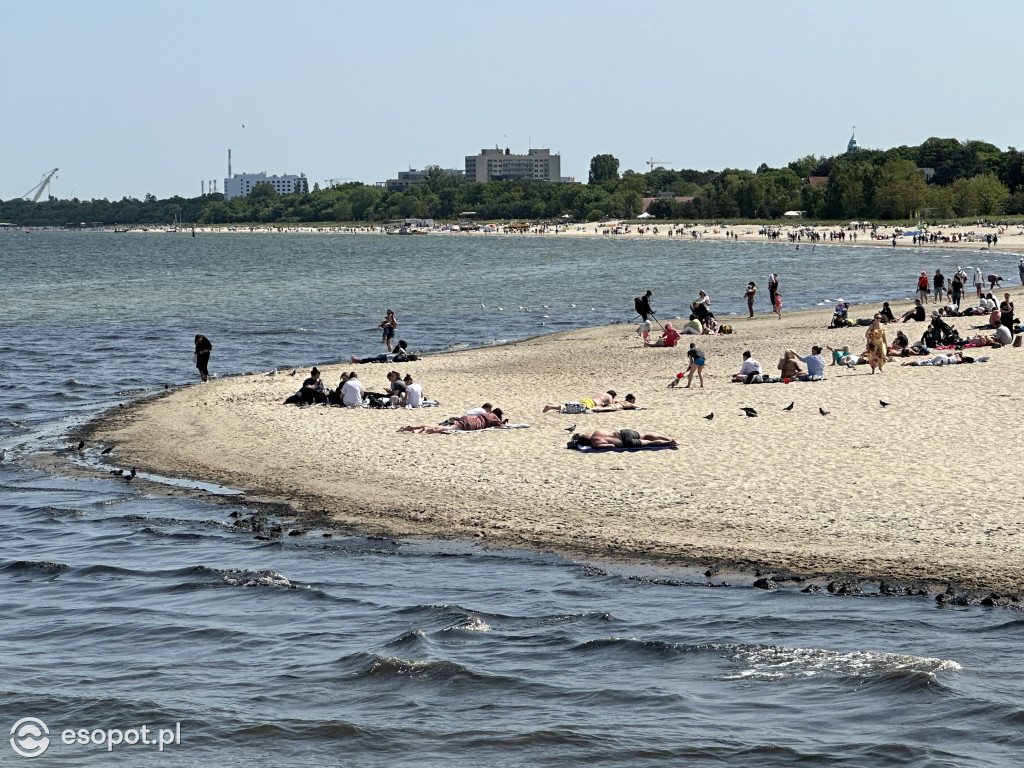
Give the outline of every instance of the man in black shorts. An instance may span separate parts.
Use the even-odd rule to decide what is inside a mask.
[[[624,448],[629,449],[641,448],[653,446],[672,446],[677,445],[677,441],[671,438],[649,433],[641,434],[635,430],[627,429],[613,431],[594,430],[590,433],[574,433],[572,440],[579,445],[588,445],[596,449]]]

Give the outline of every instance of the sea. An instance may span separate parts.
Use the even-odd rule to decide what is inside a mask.
[[[185,494],[170,481],[140,488],[118,476],[118,453],[74,438],[81,425],[163,389],[198,385],[191,340],[199,332],[212,339],[214,376],[308,367],[381,352],[378,323],[392,307],[411,349],[432,354],[607,323],[637,323],[632,299],[650,289],[659,319],[684,313],[699,289],[706,290],[720,319],[745,313],[744,288],[777,271],[785,310],[910,298],[920,270],[1012,272],[1019,254],[933,249],[710,241],[481,235],[399,236],[309,233],[151,233],[0,231],[0,552],[0,766],[579,766],[617,768],[664,766],[1008,767],[1024,763],[1024,615],[1012,608],[939,604],[933,596],[803,594],[797,585],[771,591],[665,567],[588,562],[552,553],[492,549],[470,542],[371,536],[346,529],[264,540],[232,524],[253,511],[238,490],[200,484]],[[765,290],[756,310],[768,312]]]

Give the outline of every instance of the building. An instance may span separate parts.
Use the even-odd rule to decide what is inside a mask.
[[[224,193],[226,201],[235,197],[247,196],[258,183],[269,183],[279,195],[284,195],[295,193],[308,193],[309,189],[307,180],[304,174],[300,175],[267,176],[265,172],[251,174],[232,174],[224,180]]]
[[[466,156],[465,177],[467,182],[478,182],[512,180],[525,180],[543,182],[561,182],[560,154],[551,154],[550,149],[529,149],[527,154],[512,154],[508,148],[502,150],[497,147],[493,149],[483,149],[478,155]]]
[[[414,186],[425,183],[427,170],[419,171],[411,169],[408,171],[401,171],[397,173],[397,178],[388,180],[384,182],[377,182],[377,187],[383,187],[389,192],[403,192]],[[456,169],[442,169],[441,173],[448,176],[463,177],[463,171]]]
[[[855,153],[860,150],[860,147],[855,136],[855,126],[847,147],[847,154]]]

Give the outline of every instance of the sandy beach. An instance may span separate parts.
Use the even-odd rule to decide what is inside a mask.
[[[531,224],[517,222],[463,223],[459,225],[440,224],[415,230],[417,235],[474,237],[503,235],[522,237],[554,237],[668,239],[751,242],[768,242],[763,228],[778,230],[782,236],[770,242],[791,247],[795,244],[812,247],[811,233],[817,235],[823,245],[892,247],[894,234],[897,248],[934,248],[965,251],[983,250],[1024,254],[1024,224],[1005,224],[989,223],[962,224],[944,223],[928,227],[926,231],[937,236],[935,241],[915,242],[914,233],[920,231],[917,227],[879,223],[872,234],[872,228],[831,225],[797,219],[764,223],[669,222],[651,219],[626,221],[615,220],[595,223]],[[242,233],[270,235],[283,233],[380,235],[396,233],[398,225],[365,224],[348,226],[291,224],[279,226],[211,226],[195,227],[194,232],[223,234]],[[165,230],[158,228],[132,228],[133,233],[160,233]],[[830,234],[836,234],[845,229],[845,239],[830,239]],[[998,238],[996,243],[986,242],[986,236]],[[1004,278],[1013,281],[1014,274],[1003,274]],[[789,240],[790,232],[798,239]]]
[[[1024,491],[1015,469],[1024,455],[1022,349],[974,350],[973,355],[991,354],[991,362],[927,368],[902,367],[895,361],[873,376],[867,367],[827,367],[823,382],[749,385],[729,383],[748,348],[769,372],[789,346],[806,356],[812,344],[863,348],[864,328],[828,329],[829,309],[732,319],[733,335],[698,337],[708,359],[704,390],[666,387],[682,369],[688,337],[675,349],[643,348],[633,325],[590,328],[493,347],[425,357],[413,363],[320,366],[330,387],[344,370],[355,370],[368,389],[383,390],[391,367],[412,374],[441,408],[382,410],[282,406],[308,372],[242,375],[180,389],[117,411],[91,426],[89,438],[116,444],[112,460],[144,471],[231,486],[256,499],[289,504],[299,515],[325,512],[337,525],[393,535],[464,537],[497,546],[529,547],[594,558],[619,558],[702,567],[730,564],[803,574],[850,574],[869,579],[919,580],[1014,593],[1024,588],[1024,527],[1019,513]],[[573,424],[581,430],[630,428],[678,439],[679,450],[587,454],[565,448]],[[502,407],[510,421],[530,428],[447,435],[397,433],[403,424],[433,424],[487,401]],[[642,411],[577,415],[540,412],[544,407],[611,389],[636,395]],[[951,320],[963,335],[983,318],[965,317]],[[878,305],[853,307],[850,317],[869,317]],[[924,322],[903,326],[913,341],[921,337]],[[759,417],[747,418],[740,407],[754,407]]]

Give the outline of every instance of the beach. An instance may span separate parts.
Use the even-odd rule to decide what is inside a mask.
[[[643,348],[632,324],[594,327],[477,349],[427,356],[409,364],[320,365],[326,385],[334,387],[342,371],[355,370],[368,390],[384,390],[389,369],[411,374],[440,408],[384,410],[282,406],[282,401],[297,390],[308,371],[246,374],[182,388],[112,411],[89,427],[89,439],[116,444],[116,463],[150,473],[230,486],[253,500],[285,503],[297,513],[374,534],[468,538],[495,547],[533,548],[592,559],[621,559],[713,569],[727,567],[761,574],[840,575],[1015,593],[1024,586],[1024,528],[1017,513],[1023,492],[1014,470],[1023,454],[1021,349],[970,350],[990,362],[918,369],[891,363],[874,376],[867,367],[827,366],[825,382],[748,385],[729,383],[747,349],[771,373],[787,347],[807,356],[813,343],[862,350],[865,328],[828,329],[831,309],[728,318],[733,335],[686,337],[673,349]],[[585,454],[565,447],[572,426],[578,431],[631,429],[671,436],[681,443],[677,450]],[[486,401],[502,408],[509,421],[529,428],[446,435],[397,433],[403,424],[434,424]],[[541,412],[544,407],[610,390],[635,394],[641,411],[571,415]],[[704,389],[667,388],[670,381],[686,367],[684,350],[693,338],[707,355]],[[983,317],[952,318],[962,336]],[[889,327],[904,328],[913,341],[921,337],[924,322]],[[869,317],[881,305],[854,306],[850,317]],[[756,408],[757,418],[745,417],[742,407]]]

